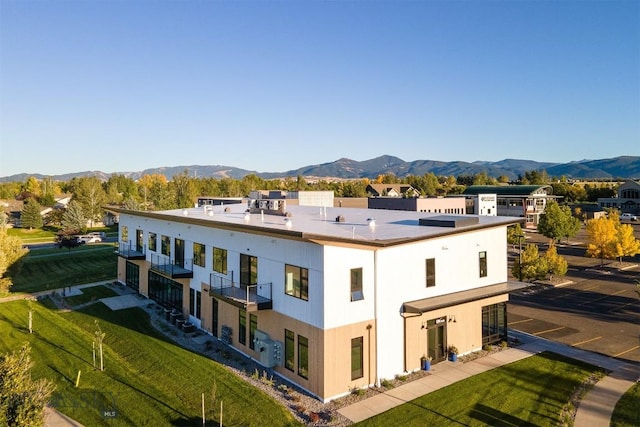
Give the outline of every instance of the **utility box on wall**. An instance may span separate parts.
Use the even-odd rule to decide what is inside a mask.
[[[271,340],[268,334],[259,330],[255,330],[254,349],[259,355],[259,361],[263,366],[271,368],[277,365],[282,367],[282,342]]]

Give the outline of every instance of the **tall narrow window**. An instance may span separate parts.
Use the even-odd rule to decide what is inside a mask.
[[[227,250],[213,247],[213,270],[219,273],[227,275]]]
[[[308,360],[309,351],[308,353],[308,339],[298,334],[298,375],[308,380],[309,361]]]
[[[156,233],[149,232],[148,237],[148,247],[150,251],[154,251],[154,253],[157,249],[157,237]]]
[[[356,301],[364,299],[363,292],[363,277],[362,268],[356,268],[351,270],[350,276],[351,283],[350,287],[351,295],[351,301]]]
[[[244,254],[240,254],[240,283],[244,285],[253,285],[257,284],[258,261],[257,257]]]
[[[293,372],[295,367],[294,360],[294,351],[295,353],[294,342],[295,336],[293,332],[289,330],[285,329],[285,368]]]
[[[206,259],[206,246],[200,243],[193,242],[193,264],[201,267],[205,267]]]
[[[171,238],[168,236],[162,235],[161,238],[161,252],[163,255],[170,256],[171,252]]]
[[[214,337],[218,337],[218,312],[219,314],[218,300],[214,298],[211,298],[212,304],[212,334]]]
[[[257,316],[256,314],[250,314],[250,320],[249,341],[249,347],[253,350],[255,349],[255,345],[254,341],[255,337],[255,333],[258,327],[257,325],[258,321]]]
[[[189,307],[189,314],[192,316],[196,315],[195,314],[195,290],[191,288],[190,288]]]
[[[288,295],[305,300],[308,300],[308,269],[290,265],[285,265],[285,293]]]
[[[196,293],[195,312],[195,317],[199,319],[201,319],[201,291],[197,291],[196,289]]]
[[[241,309],[240,311],[239,309],[239,322],[238,339],[240,344],[246,345],[246,311]]]
[[[351,379],[354,380],[363,377],[363,337],[359,337],[351,340]]]
[[[430,259],[426,259],[426,287],[434,287],[436,284],[435,263],[435,259],[433,258],[428,258]]]
[[[128,243],[128,228],[127,226],[123,226],[120,228],[121,232],[121,241],[127,243]]]
[[[486,277],[487,275],[487,256],[486,251],[483,251],[479,252],[479,276],[482,277]]]

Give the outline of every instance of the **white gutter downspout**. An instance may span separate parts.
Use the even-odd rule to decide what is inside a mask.
[[[380,387],[379,374],[379,354],[378,339],[379,331],[377,322],[378,318],[378,306],[377,302],[378,284],[378,260],[377,262],[378,249],[375,249],[374,252],[374,323],[376,332],[375,333],[375,347],[374,345],[376,360],[375,369],[375,383],[376,387]]]

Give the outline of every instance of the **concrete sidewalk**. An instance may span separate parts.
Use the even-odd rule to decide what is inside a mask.
[[[338,412],[353,422],[359,422],[456,382],[500,366],[517,361],[544,351],[549,351],[589,363],[611,371],[610,375],[599,381],[583,399],[577,411],[575,422],[576,427],[583,427],[609,426],[611,414],[617,401],[636,381],[640,373],[640,367],[636,364],[585,351],[514,331],[510,334],[524,343],[521,346],[502,351],[465,363],[442,362],[432,366],[430,375],[351,405],[340,409]]]

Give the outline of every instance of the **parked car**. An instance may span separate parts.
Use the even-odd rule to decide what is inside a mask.
[[[77,240],[82,244],[91,243],[98,243],[102,242],[102,238],[98,235],[94,234],[89,234],[87,235],[83,235],[77,236]]]
[[[620,216],[620,220],[638,221],[636,220],[638,220],[637,216],[630,213],[622,213]]]

